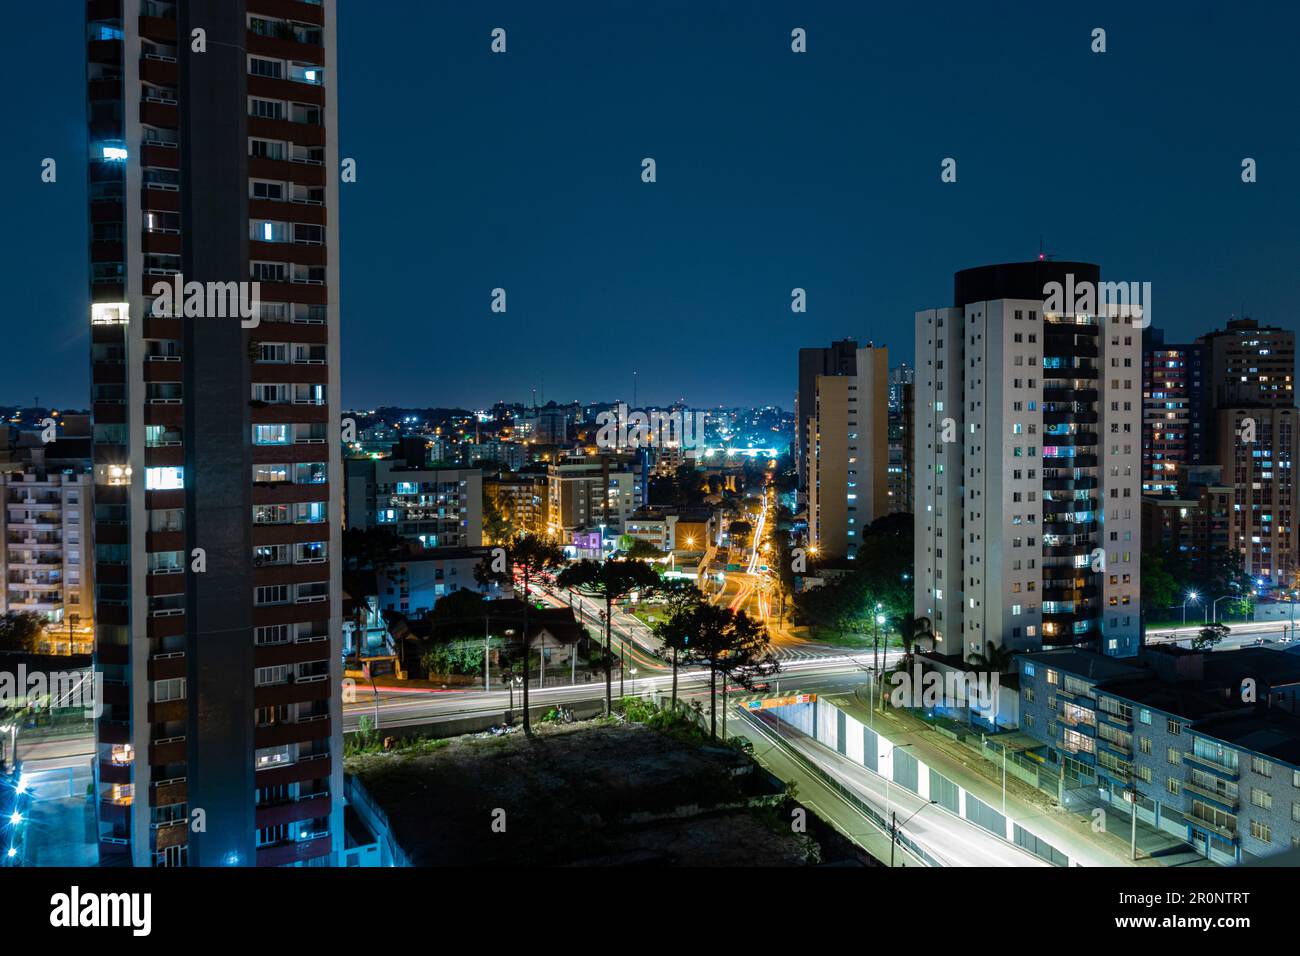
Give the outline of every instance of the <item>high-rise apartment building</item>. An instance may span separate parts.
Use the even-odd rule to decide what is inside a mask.
[[[905,363],[890,370],[888,409],[888,439],[889,443],[888,482],[889,513],[913,513],[913,460],[914,443],[912,435],[915,425],[915,403],[914,370]]]
[[[878,518],[890,513],[888,470],[889,458],[888,349],[869,346],[859,349],[854,342],[837,342],[828,350],[800,349],[800,399],[803,403],[804,372],[819,367],[830,370],[811,375],[809,404],[801,405],[797,415],[807,429],[803,442],[803,483],[807,498],[808,543],[820,556],[854,558],[865,528]],[[822,353],[822,365],[809,360],[809,353]]]
[[[1139,599],[1141,536],[1141,335],[1130,316],[1076,313],[1070,304],[1059,312],[1044,313],[1047,283],[1099,283],[1100,268],[1087,263],[1034,261],[969,269],[955,274],[954,306],[916,314],[915,613],[932,621],[938,653],[968,656],[995,644],[1015,650],[1078,644],[1120,657],[1136,653],[1140,638]]]
[[[120,853],[136,865],[327,865],[344,847],[342,799],[339,376],[337,73],[334,0],[86,0],[96,567],[96,668],[103,672],[105,709],[98,723],[95,765],[101,856]]]
[[[1206,371],[1205,414],[1211,436],[1205,459],[1221,467],[1223,484],[1233,487],[1233,548],[1240,554],[1245,572],[1270,584],[1291,587],[1300,568],[1300,532],[1297,525],[1300,509],[1300,482],[1294,472],[1300,461],[1300,414],[1297,410],[1295,390],[1296,358],[1294,332],[1245,318],[1228,321],[1226,328],[1214,331],[1197,339],[1204,350]]]
[[[832,343],[829,348],[800,348],[798,355],[798,387],[795,400],[796,435],[794,445],[795,464],[799,492],[805,492],[806,488],[809,430],[809,422],[815,412],[816,404],[816,379],[822,375],[851,375],[856,368],[858,346],[855,340],[843,340]]]
[[[1165,342],[1163,331],[1148,326],[1143,332],[1143,391],[1142,490],[1144,495],[1174,496],[1186,490],[1188,466],[1203,461],[1205,455],[1206,425],[1203,419],[1205,387],[1204,368],[1204,350],[1200,344],[1170,344]]]

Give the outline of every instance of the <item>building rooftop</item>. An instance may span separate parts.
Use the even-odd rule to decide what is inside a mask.
[[[1057,648],[1039,652],[1016,654],[1017,658],[1043,664],[1069,674],[1098,682],[1120,679],[1140,679],[1148,672],[1141,666],[1076,648]]]
[[[1300,718],[1280,711],[1262,711],[1214,718],[1192,728],[1194,732],[1261,755],[1300,768]]]

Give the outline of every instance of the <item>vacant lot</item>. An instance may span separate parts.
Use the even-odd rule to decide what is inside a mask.
[[[373,754],[349,758],[347,765],[387,814],[397,841],[416,865],[590,865],[636,863],[670,865],[799,865],[817,860],[820,850],[808,837],[791,832],[787,814],[773,806],[781,801],[781,788],[739,754],[681,741],[638,725],[596,721],[571,725],[543,725],[532,741],[519,734],[493,738],[461,737],[422,752]]]

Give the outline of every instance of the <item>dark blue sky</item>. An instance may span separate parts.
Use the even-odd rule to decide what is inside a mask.
[[[1295,327],[1300,290],[1300,17],[1293,3],[912,4],[733,2],[469,3],[340,1],[341,154],[358,159],[359,182],[341,187],[345,404],[475,405],[528,398],[533,385],[555,400],[629,397],[632,371],[640,371],[640,402],[793,404],[795,349],[849,335],[890,345],[891,360],[910,359],[912,312],[949,303],[954,269],[1036,255],[1040,236],[1058,257],[1099,261],[1107,278],[1153,282],[1154,320],[1176,339],[1207,329],[1242,307],[1261,320]],[[11,147],[0,153],[5,195],[6,312],[0,332],[0,402],[88,403],[82,40],[79,2],[9,5],[0,74],[10,99]],[[42,157],[59,158],[59,184],[39,183]],[[488,52],[492,27],[508,29],[508,54]],[[791,287],[808,289],[807,315],[789,312]],[[489,312],[490,289],[507,288],[509,313]],[[809,53],[790,53],[790,29],[807,28]],[[958,183],[939,183],[940,161],[958,159]],[[1108,53],[1089,52],[1092,27],[1107,29]],[[1259,183],[1240,183],[1244,156],[1258,160]],[[640,160],[657,159],[658,183],[640,182]]]

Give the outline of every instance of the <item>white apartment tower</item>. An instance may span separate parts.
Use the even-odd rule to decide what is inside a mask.
[[[968,657],[993,645],[1015,650],[1082,645],[1113,656],[1134,656],[1140,643],[1141,322],[1130,315],[1085,313],[1068,303],[1061,312],[1044,313],[1045,286],[1054,281],[1074,290],[1100,281],[1100,268],[1086,263],[1033,261],[969,269],[955,274],[955,306],[916,313],[915,544],[915,614],[931,619],[937,652]]]

